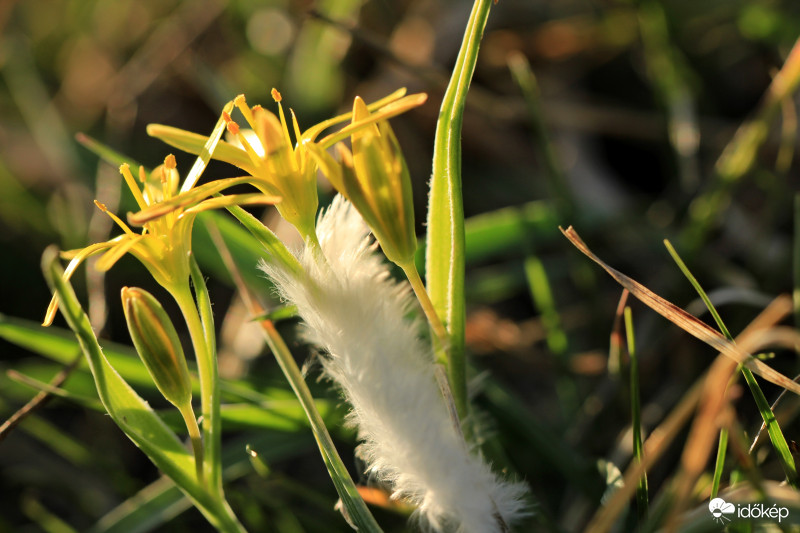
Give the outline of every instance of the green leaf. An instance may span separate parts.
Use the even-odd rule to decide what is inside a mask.
[[[102,160],[117,168],[126,163],[134,168],[142,166],[141,164],[129,157],[117,151],[105,144],[83,133],[77,133],[75,139],[82,145],[97,156]]]
[[[461,175],[461,128],[466,97],[475,67],[480,43],[491,5],[492,0],[476,0],[471,13],[453,73],[444,96],[437,124],[434,148],[433,165],[427,224],[428,229],[426,267],[427,287],[436,311],[443,320],[451,337],[447,357],[448,376],[459,415],[463,417],[467,412],[466,370],[464,356],[466,314],[464,294],[465,246],[463,205]]]
[[[241,531],[229,520],[223,503],[212,497],[196,480],[193,456],[185,449],[178,438],[109,363],[96,339],[88,318],[82,309],[70,284],[63,279],[63,271],[59,263],[57,250],[52,246],[45,251],[42,261],[43,270],[49,286],[58,296],[61,312],[76,336],[94,377],[100,399],[113,420],[125,433],[153,462],[163,472],[175,481],[214,526],[223,531]]]
[[[24,348],[63,365],[69,364],[80,351],[80,346],[76,343],[75,336],[64,330],[53,327],[44,327],[37,323],[0,314],[0,338]],[[155,389],[155,386],[141,361],[132,349],[118,344],[106,342],[104,348],[104,357],[126,381],[134,385]],[[86,360],[79,364],[79,369],[89,369],[88,364]]]
[[[266,339],[280,367],[293,390],[309,421],[313,433],[319,447],[322,458],[342,502],[345,516],[352,528],[362,532],[378,532],[382,531],[364,502],[337,451],[320,413],[300,371],[288,347],[281,336],[270,322],[264,320],[261,324]]]
[[[273,232],[251,214],[238,206],[231,206],[226,209],[228,209],[250,233],[263,248],[260,255],[261,257],[265,251],[270,261],[279,261],[295,274],[301,274],[302,268],[295,257],[277,237]]]

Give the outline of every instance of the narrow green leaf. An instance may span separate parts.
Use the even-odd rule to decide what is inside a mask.
[[[296,395],[308,419],[326,467],[342,502],[346,518],[351,527],[361,532],[378,532],[382,531],[364,502],[340,457],[301,373],[288,347],[270,321],[262,321],[261,323],[265,338],[285,376]]]
[[[632,433],[633,441],[632,446],[634,459],[639,463],[643,463],[644,455],[642,438],[639,375],[638,360],[631,308],[626,306],[624,310],[624,317],[627,340],[628,353],[630,357],[630,387],[632,422]],[[649,503],[648,484],[646,471],[644,471],[638,482],[636,493],[638,518],[641,524],[647,518]]]
[[[426,258],[426,273],[428,289],[435,309],[444,322],[451,337],[447,355],[447,369],[454,398],[459,415],[463,418],[467,414],[468,408],[464,354],[466,316],[464,294],[465,245],[463,205],[461,175],[461,128],[466,97],[475,67],[480,43],[493,0],[475,0],[459,53],[450,81],[444,96],[436,129],[427,225],[428,229],[428,244]]]
[[[63,271],[59,263],[57,250],[53,246],[45,251],[42,261],[43,271],[52,290],[58,295],[61,311],[76,336],[94,377],[100,399],[112,419],[139,448],[148,456],[159,469],[175,481],[186,493],[214,526],[224,532],[241,531],[232,524],[221,502],[214,499],[196,482],[193,457],[183,446],[178,438],[117,372],[109,363],[97,341],[88,318],[82,309],[70,284],[63,279]]]
[[[546,340],[549,350],[557,356],[563,357],[567,351],[568,345],[567,337],[562,327],[559,313],[555,303],[548,276],[543,264],[538,257],[531,255],[525,261],[524,265],[525,273],[532,299],[541,316],[541,320],[546,332]]]
[[[280,262],[290,269],[294,273],[298,273],[302,272],[302,268],[295,257],[277,237],[273,232],[251,214],[238,206],[231,206],[227,208],[252,235],[264,249],[271,260],[276,260]]]
[[[514,80],[520,89],[527,105],[528,114],[534,137],[534,145],[543,163],[544,168],[550,191],[560,214],[565,219],[570,219],[576,211],[576,203],[555,150],[545,121],[541,103],[541,96],[536,78],[526,57],[520,52],[515,52],[508,58],[508,65]]]
[[[727,428],[722,428],[719,435],[718,448],[715,461],[715,467],[712,480],[711,494],[711,498],[718,497],[721,480],[724,469],[728,440],[728,432]]]
[[[141,164],[129,157],[117,151],[105,144],[84,133],[78,133],[75,137],[78,142],[105,162],[117,168],[124,164],[128,164],[133,168],[139,168]]]

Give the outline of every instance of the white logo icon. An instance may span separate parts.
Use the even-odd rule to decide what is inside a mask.
[[[736,512],[736,508],[734,504],[726,502],[721,498],[714,498],[709,503],[709,509],[715,521],[721,524],[731,521],[731,518],[724,515],[734,514]]]

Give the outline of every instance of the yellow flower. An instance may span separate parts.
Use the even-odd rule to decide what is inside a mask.
[[[224,114],[228,129],[236,143],[220,141],[213,152],[213,158],[231,163],[246,171],[254,178],[250,183],[266,194],[278,196],[283,200],[277,207],[283,217],[295,226],[305,238],[315,241],[314,226],[318,203],[316,185],[317,157],[311,157],[312,146],[325,150],[362,128],[400,113],[425,101],[426,95],[413,95],[405,97],[405,89],[399,90],[365,108],[375,112],[316,142],[317,137],[330,127],[353,118],[350,112],[322,122],[301,133],[296,117],[290,109],[295,144],[292,144],[289,128],[281,103],[281,95],[273,88],[272,95],[279,107],[278,116],[258,106],[249,107],[243,95],[237,96],[234,103],[251,129],[242,129],[228,114]],[[152,124],[148,126],[148,133],[179,149],[198,154],[206,141],[206,137],[168,126]]]
[[[127,164],[121,165],[120,170],[141,211],[128,217],[130,223],[143,226],[141,233],[136,233],[116,215],[108,211],[102,203],[95,201],[96,206],[112,218],[124,233],[107,241],[90,245],[85,248],[62,253],[62,258],[71,260],[64,273],[65,279],[69,279],[77,268],[86,258],[104,251],[96,266],[98,270],[107,271],[123,256],[129,253],[138,259],[148,270],[157,282],[171,292],[181,285],[188,283],[190,273],[191,231],[196,215],[203,211],[235,204],[274,203],[280,199],[259,194],[234,195],[208,198],[228,187],[247,181],[247,178],[233,178],[216,181],[178,193],[179,178],[174,156],[169,155],[162,164],[148,175],[143,168],[139,168],[139,177],[142,187],[135,180]],[[48,308],[43,324],[50,325],[54,318],[58,303],[54,295]]]
[[[283,199],[277,207],[282,216],[289,222],[296,227],[305,239],[313,235],[318,201],[316,183],[316,166],[302,145],[293,148],[284,112],[281,103],[281,97],[277,90],[273,89],[272,96],[278,104],[280,119],[260,106],[248,107],[244,95],[237,96],[234,100],[234,104],[241,112],[251,129],[247,131],[239,128],[238,124],[231,119],[230,115],[224,115],[228,130],[233,137],[238,141],[250,160],[250,166],[246,169],[255,179],[250,182],[265,194],[279,196]],[[292,111],[292,121],[296,139],[301,138],[296,118]]]

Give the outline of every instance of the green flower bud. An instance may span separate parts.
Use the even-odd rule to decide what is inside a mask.
[[[314,157],[323,173],[338,191],[352,203],[362,216],[379,242],[384,253],[389,260],[401,266],[408,265],[412,260],[417,247],[415,231],[411,184],[408,170],[398,142],[386,119],[374,123],[374,118],[361,98],[356,97],[353,108],[351,129],[352,153],[342,142],[335,145],[339,158],[338,162],[320,146],[309,143],[306,147]],[[425,98],[410,102],[406,106],[419,105]]]
[[[129,331],[135,347],[157,387],[166,399],[180,409],[191,404],[191,383],[184,354],[177,332],[162,306],[150,293],[139,288],[123,287],[121,293],[124,312]]]

